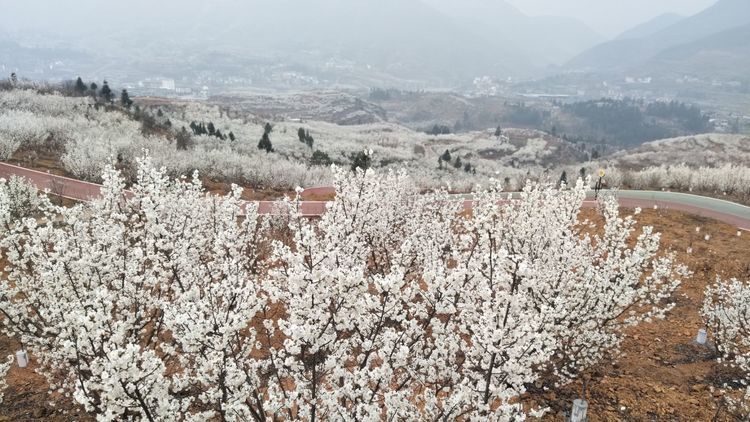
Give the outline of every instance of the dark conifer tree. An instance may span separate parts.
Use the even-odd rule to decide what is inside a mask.
[[[132,106],[133,102],[132,98],[131,100],[128,93],[126,89],[123,89],[121,93],[120,101],[122,106],[128,109]]]
[[[76,81],[75,90],[79,95],[84,95],[87,89],[87,88],[86,84],[82,81],[81,77],[78,77]]]
[[[443,161],[447,162],[445,163],[450,163],[450,162],[452,159],[451,155],[449,151],[450,150],[446,150],[441,157]]]

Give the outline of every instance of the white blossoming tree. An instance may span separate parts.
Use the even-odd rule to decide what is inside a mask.
[[[734,394],[727,388],[722,396],[728,405],[728,409],[736,414],[740,419],[745,420],[750,416],[750,284],[736,279],[724,280],[719,279],[714,285],[706,289],[702,315],[709,331],[712,335],[717,349],[720,355],[719,362],[735,370],[736,378],[730,381],[745,390],[738,396]]]
[[[0,404],[3,402],[5,390],[7,386],[6,377],[14,361],[14,357],[15,356],[11,355],[6,357],[5,362],[0,362]]]
[[[204,195],[198,182],[171,181],[146,160],[141,163],[137,184],[128,195],[118,174],[109,167],[104,175],[103,198],[87,205],[49,212],[45,220],[26,219],[3,243],[11,266],[0,287],[0,307],[6,318],[5,328],[20,339],[41,365],[52,387],[71,393],[89,411],[106,420],[136,416],[150,420],[164,419],[166,415],[191,414],[207,417],[215,411],[220,414],[230,412],[239,393],[243,402],[246,392],[233,389],[237,384],[252,385],[252,378],[244,374],[261,374],[249,356],[256,344],[248,323],[266,302],[254,280],[258,272],[257,243],[260,239],[252,207],[246,210],[250,217],[237,221],[243,209],[238,190],[224,199]]]
[[[617,350],[625,328],[664,313],[682,270],[667,256],[658,256],[658,236],[646,227],[634,240],[635,221],[619,217],[616,202],[605,202],[599,234],[578,216],[585,191],[583,181],[568,191],[548,185],[529,185],[519,200],[503,201],[498,189],[478,193],[470,213],[444,192],[419,194],[412,180],[403,173],[334,170],[337,196],[320,219],[303,218],[298,200],[280,205],[287,213],[279,217],[259,217],[254,207],[241,202],[239,189],[221,198],[205,194],[197,178],[171,180],[147,159],[141,159],[136,183],[128,192],[116,170],[106,168],[102,199],[68,209],[45,207],[43,219],[6,220],[9,233],[2,242],[9,265],[0,284],[0,304],[5,332],[20,339],[52,387],[70,394],[98,419],[256,420],[517,420],[544,410],[532,409],[526,400],[530,386],[564,384]],[[0,212],[7,214],[7,197],[0,188]]]
[[[586,192],[582,181],[570,191],[559,191],[545,185],[530,185],[519,199],[501,205],[499,191],[478,193],[471,217],[457,217],[458,208],[442,193],[418,196],[403,176],[393,175],[381,179],[367,172],[350,179],[337,172],[337,198],[319,223],[297,217],[290,222],[295,242],[276,251],[282,266],[273,273],[278,283],[291,286],[281,297],[291,316],[281,326],[287,342],[276,352],[296,384],[308,387],[294,396],[292,406],[308,419],[316,415],[366,418],[416,417],[420,419],[452,419],[459,416],[504,419],[517,418],[526,410],[519,401],[528,386],[539,381],[565,382],[617,350],[625,328],[661,315],[671,308],[668,299],[686,271],[668,256],[657,257],[659,238],[648,226],[634,240],[635,219],[619,217],[616,201],[603,203],[604,219],[603,235],[587,236],[588,224],[577,219]]]

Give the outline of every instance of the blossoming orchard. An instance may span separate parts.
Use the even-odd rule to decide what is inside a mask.
[[[672,308],[672,294],[688,271],[660,247],[660,235],[647,226],[637,231],[635,216],[621,216],[613,198],[600,200],[601,224],[578,217],[587,190],[583,180],[572,186],[528,183],[518,199],[507,199],[498,185],[475,192],[470,212],[444,191],[421,194],[407,173],[332,169],[337,196],[318,220],[301,216],[298,198],[279,202],[280,213],[260,216],[255,207],[240,200],[240,188],[221,198],[204,192],[198,177],[173,179],[147,157],[138,159],[136,181],[131,187],[112,164],[104,168],[102,197],[66,209],[4,182],[0,187],[2,246],[7,263],[0,285],[3,331],[20,341],[36,371],[45,376],[51,389],[67,395],[99,420],[483,420],[521,420],[547,412],[530,398],[532,391],[550,391],[575,382],[589,369],[617,358],[625,329],[664,315]],[[744,315],[723,292],[729,287],[716,290],[722,312],[710,301],[706,315],[720,327],[726,351],[737,357],[733,315]],[[33,197],[19,209],[18,196]]]

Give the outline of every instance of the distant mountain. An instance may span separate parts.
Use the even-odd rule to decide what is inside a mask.
[[[41,79],[58,79],[69,78],[76,73],[70,72],[77,67],[86,67],[92,65],[92,57],[79,51],[65,48],[38,48],[25,46],[9,40],[0,38],[0,69],[4,70],[0,79],[8,76],[4,73],[15,72],[20,69],[36,69],[35,74],[21,73],[22,77]]]
[[[539,76],[549,67],[556,67],[604,40],[602,36],[575,19],[545,16],[529,17],[503,0],[211,0],[192,0],[111,2],[102,8],[100,0],[77,0],[74,8],[66,2],[48,0],[27,0],[3,3],[0,26],[23,44],[32,39],[35,45],[47,47],[59,42],[85,52],[94,58],[94,65],[76,71],[91,77],[130,81],[161,77],[210,83],[235,78],[257,81],[283,78],[285,74],[294,73],[334,86],[446,87],[470,84],[475,77],[487,75],[498,78]],[[69,59],[61,53],[53,59],[66,63]],[[35,64],[28,70],[36,72],[40,65]]]
[[[686,17],[676,14],[667,13],[658,16],[646,22],[632,28],[615,37],[616,40],[633,39],[647,37],[659,32],[677,23]]]
[[[643,72],[657,72],[662,75],[667,75],[680,77],[684,75],[708,79],[735,79],[745,82],[750,82],[750,75],[747,71],[750,67],[750,24],[720,32],[691,43],[683,44],[663,51],[650,59],[640,67]]]
[[[507,2],[500,0],[422,0],[427,4],[435,8],[453,19],[456,23],[472,30],[483,38],[500,42],[504,41],[526,53],[532,62],[539,67],[564,64],[569,59],[604,40],[603,36],[576,19],[566,17],[548,16],[529,17]]]
[[[583,53],[567,63],[567,68],[600,71],[613,71],[629,69],[642,63],[664,51],[682,44],[687,44],[732,28],[750,23],[750,0],[719,0],[715,5],[693,16],[683,19],[668,27],[646,37],[631,39],[619,39],[599,45]]]
[[[15,33],[30,37],[46,30],[52,39],[62,38],[117,65],[116,70],[123,75],[132,75],[134,65],[161,75],[177,78],[184,75],[184,71],[203,65],[207,56],[220,55],[226,64],[234,56],[240,72],[248,59],[262,60],[278,68],[302,69],[321,78],[346,84],[352,80],[395,81],[423,81],[432,86],[448,86],[484,75],[503,77],[529,75],[534,66],[523,46],[512,40],[486,34],[483,30],[444,14],[420,0],[214,0],[209,3],[197,0],[183,0],[178,8],[147,0],[131,0],[125,6],[113,4],[107,16],[98,16],[98,3],[91,0],[81,0],[80,13],[65,12],[68,6],[52,2],[48,8],[36,8],[15,1],[9,12],[39,22],[40,30],[35,32],[32,27],[16,28]],[[65,13],[65,23],[54,16]],[[169,63],[174,72],[167,72]]]

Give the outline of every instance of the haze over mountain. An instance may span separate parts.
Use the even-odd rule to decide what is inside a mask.
[[[561,64],[582,51],[602,41],[603,37],[575,19],[546,16],[530,18],[504,1],[474,0],[275,0],[151,1],[141,0],[107,3],[91,0],[69,2],[32,0],[23,2],[4,2],[0,22],[5,38],[16,42],[28,52],[41,46],[46,52],[35,63],[52,60],[47,69],[37,70],[48,77],[65,77],[64,69],[82,65],[78,58],[62,53],[75,49],[77,54],[97,57],[98,65],[77,70],[93,76],[112,74],[113,69],[175,75],[170,69],[206,68],[211,59],[217,72],[229,66],[237,71],[260,62],[267,66],[283,65],[291,69],[328,77],[332,68],[346,74],[344,79],[374,79],[425,80],[433,84],[463,82],[485,74],[502,78],[528,76],[549,65]],[[6,58],[2,64],[25,73],[30,72],[16,61],[8,44],[0,52]],[[47,53],[61,48],[61,55],[51,59]]]
[[[659,32],[677,23],[686,17],[671,13],[666,13],[658,16],[648,21],[634,27],[622,33],[615,38],[619,40],[626,39],[631,39],[647,37]]]
[[[541,16],[548,15],[570,17],[577,19],[608,38],[613,38],[629,29],[648,21],[660,15],[667,14],[678,14],[684,16],[691,16],[713,5],[717,0],[586,0],[506,0],[528,16]]]
[[[719,0],[715,5],[693,16],[681,20],[661,30],[641,38],[619,39],[599,45],[583,53],[569,62],[568,67],[576,69],[584,69],[598,71],[620,71],[633,68],[643,64],[663,51],[685,44],[689,44],[722,32],[750,23],[750,2],[746,0]]]
[[[661,75],[680,77],[685,76],[716,80],[750,82],[750,75],[747,71],[750,67],[750,23],[717,33],[694,42],[680,45],[663,51],[651,58],[637,69],[641,72],[656,72]]]
[[[747,0],[724,0],[701,15],[677,21],[675,14],[659,16],[623,34],[627,38],[601,44],[606,38],[576,18],[588,0],[572,0],[567,15],[539,14],[532,16],[519,10],[517,0],[186,0],[107,2],[84,0],[65,2],[53,0],[1,1],[0,27],[0,57],[0,68],[43,79],[63,79],[82,75],[94,79],[106,78],[121,83],[152,77],[198,80],[197,84],[240,79],[248,81],[294,79],[301,86],[338,86],[453,87],[470,85],[475,77],[486,75],[496,79],[527,79],[555,72],[558,67],[572,59],[572,68],[606,68],[634,66],[679,43],[692,41],[744,22],[742,5]],[[557,13],[563,9],[548,4],[544,10]],[[688,0],[692,7],[708,0]],[[654,7],[654,14],[664,8]]]
[[[472,29],[484,39],[497,40],[504,40],[525,53],[535,65],[542,67],[562,63],[576,54],[603,41],[604,37],[574,18],[549,16],[529,17],[507,2],[486,0],[464,0],[460,2],[453,0],[423,0],[468,29]]]

